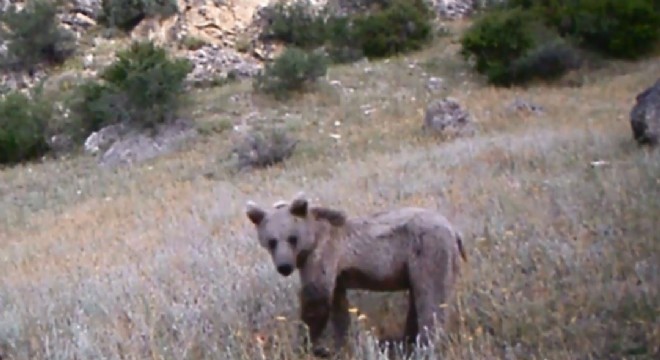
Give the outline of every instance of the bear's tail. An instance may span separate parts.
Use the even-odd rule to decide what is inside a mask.
[[[460,254],[462,258],[465,262],[467,262],[467,258],[465,250],[463,245],[462,238],[457,232],[456,237],[457,243]]]

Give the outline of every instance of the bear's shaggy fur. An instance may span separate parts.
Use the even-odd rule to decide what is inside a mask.
[[[251,201],[247,203],[246,214],[255,227],[260,244],[269,251],[277,271],[284,276],[289,276],[298,268],[302,287],[300,291],[301,319],[309,327],[310,341],[314,347],[330,318],[335,332],[335,344],[338,349],[344,345],[350,321],[346,292],[350,289],[361,289],[375,291],[409,291],[409,304],[404,337],[410,343],[418,336],[422,344],[427,344],[429,335],[421,329],[434,330],[434,317],[441,326],[445,326],[445,308],[454,291],[455,283],[460,270],[460,257],[466,260],[461,238],[446,218],[434,211],[411,207],[379,212],[363,218],[348,219],[342,211],[310,205],[303,193],[299,193],[290,204],[280,201],[270,209],[263,209]]]

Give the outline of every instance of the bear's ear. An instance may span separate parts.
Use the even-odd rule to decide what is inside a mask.
[[[306,217],[308,212],[308,200],[303,192],[299,192],[292,201],[290,207],[290,213],[298,217]]]
[[[255,203],[252,201],[248,201],[246,204],[246,214],[247,216],[254,225],[257,226],[262,222],[265,217],[266,213]]]

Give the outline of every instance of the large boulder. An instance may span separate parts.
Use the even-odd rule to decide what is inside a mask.
[[[636,96],[636,103],[630,113],[630,120],[634,139],[640,144],[656,145],[660,144],[660,77],[654,84]]]
[[[434,101],[428,105],[425,113],[424,120],[423,129],[428,132],[433,133],[452,136],[471,135],[474,131],[474,124],[471,116],[454,98],[446,98]]]

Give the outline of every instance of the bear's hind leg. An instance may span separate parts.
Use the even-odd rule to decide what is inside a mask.
[[[419,331],[418,326],[418,322],[414,292],[412,289],[409,292],[409,297],[408,301],[409,303],[408,307],[409,307],[407,315],[403,338],[404,342],[409,344],[415,342],[417,335]]]
[[[345,345],[350,323],[349,302],[348,302],[346,289],[341,287],[337,287],[334,292],[332,307],[331,320],[334,332],[335,350],[338,351]]]
[[[432,259],[436,261],[434,262],[429,259],[423,259],[411,273],[411,277],[412,283],[411,290],[414,294],[415,304],[418,322],[418,333],[420,345],[426,346],[437,329],[443,332],[446,322],[446,310],[450,292],[451,270],[441,264],[446,264],[440,256],[440,259]]]

